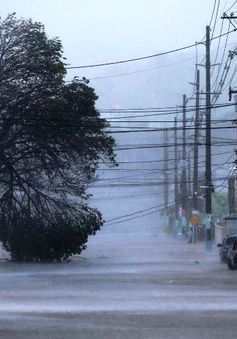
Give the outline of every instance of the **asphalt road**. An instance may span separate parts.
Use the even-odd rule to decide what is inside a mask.
[[[204,244],[193,245],[181,240],[175,240],[166,236],[158,227],[139,226],[139,232],[136,227],[124,228],[106,228],[90,240],[87,250],[79,257],[75,257],[72,261],[62,264],[17,264],[2,260],[0,264],[0,337],[17,339],[34,338],[60,339],[89,338],[108,339],[125,338],[145,339],[152,338],[237,338],[237,272],[228,271],[227,267],[219,262],[216,249],[206,251]]]

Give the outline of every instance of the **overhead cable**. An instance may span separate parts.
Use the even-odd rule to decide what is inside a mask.
[[[100,63],[96,64],[85,65],[73,66],[69,66],[65,68],[69,70],[76,69],[80,69],[91,68],[108,66],[113,65],[128,63],[138,61],[154,58],[173,53],[192,48],[199,44],[203,44],[203,42],[196,42],[196,43],[178,48],[159,53],[154,54],[146,56],[128,59],[111,62]],[[235,31],[237,30],[233,29],[232,31],[227,33],[223,33],[221,36],[225,36],[225,35]],[[216,36],[217,37],[214,37],[210,40],[214,40],[220,38],[220,36]]]

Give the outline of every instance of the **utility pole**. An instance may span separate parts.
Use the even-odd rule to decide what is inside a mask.
[[[188,153],[188,197],[192,198],[191,197],[192,193],[192,185],[191,170],[191,160],[190,153]],[[191,204],[190,205],[191,207]]]
[[[221,19],[226,20],[224,19],[228,19],[230,23],[234,28],[234,30],[237,30],[236,23],[237,16],[232,12],[230,15],[228,15],[225,13],[223,13],[222,17],[221,15]],[[237,90],[232,90],[231,86],[230,88],[229,86],[229,100],[230,102],[232,98],[232,94],[237,94]],[[234,55],[236,55],[236,51],[230,51],[231,58],[233,58]]]
[[[205,211],[206,213],[211,215],[212,211],[212,185],[211,162],[211,91],[210,68],[210,27],[206,25],[206,207]]]
[[[200,122],[199,118],[200,102],[200,72],[197,68],[196,77],[196,102],[195,123],[195,134],[194,139],[195,137],[194,146],[194,153],[193,174],[193,208],[194,210],[198,210],[198,176],[199,178],[198,171],[199,173],[198,168],[199,148],[199,128]]]
[[[174,147],[175,145],[174,154],[175,161],[174,166],[174,172],[175,190],[175,220],[179,219],[178,218],[179,204],[178,183],[178,153],[177,136],[177,117],[175,117],[174,120]]]
[[[225,12],[221,17],[221,19],[228,19],[231,25],[233,26],[234,30],[235,30],[237,29],[235,24],[236,24],[235,18],[236,20],[237,18],[237,16],[232,13],[229,15],[228,16]],[[234,21],[234,22],[232,21],[233,19]]]
[[[164,203],[165,207],[166,215],[168,215],[168,211],[169,195],[169,189],[168,182],[169,178],[168,173],[168,136],[168,132],[166,128],[164,131],[163,139],[164,137],[164,144],[163,142],[164,148],[163,146],[164,152]]]
[[[229,15],[225,14],[227,13],[222,13],[224,14],[221,17],[221,19],[226,20],[224,19],[228,19],[230,23],[234,28],[236,30],[237,30],[236,25],[235,27],[237,16],[232,13]],[[229,101],[233,100],[232,99],[232,94],[237,94],[237,91],[236,90],[232,90],[232,89],[233,88],[229,87]],[[229,52],[232,56],[236,55],[236,54],[235,50],[234,52],[229,51],[231,52]],[[234,24],[233,22],[234,19]]]
[[[214,236],[212,221],[211,223],[212,205],[212,183],[211,160],[211,79],[210,70],[211,66],[210,57],[210,27],[206,25],[206,83],[206,159],[205,163],[206,167],[206,171],[205,176],[206,180],[205,184],[206,188],[205,201],[205,209],[207,221],[209,217],[209,222],[210,226],[207,226],[207,231],[209,227],[211,228],[210,232],[207,232],[207,240],[212,240],[212,233]],[[208,225],[208,220],[207,223]]]
[[[237,167],[237,158],[235,161],[234,171],[231,177],[229,177],[228,182],[229,182],[228,189],[228,197],[229,203],[228,201],[230,219],[227,224],[227,230],[229,227],[228,223],[234,223],[236,226],[236,217],[233,217],[233,215],[236,216],[236,191],[237,175],[236,171]],[[232,13],[229,17],[225,12],[221,18],[224,19],[228,19],[230,23],[235,29],[236,31],[236,25],[235,27],[237,16]],[[232,99],[232,94],[237,94],[236,86],[234,90],[230,87],[229,88],[229,101],[233,100]],[[236,54],[235,50],[231,52],[228,53],[230,53],[230,57],[233,58]],[[237,151],[235,148],[235,153],[237,157]],[[235,112],[237,112],[236,108],[236,104],[235,107]],[[232,20],[234,20],[234,24],[233,22]],[[232,224],[231,227],[233,227]],[[236,97],[235,100],[236,102]]]
[[[187,103],[186,95],[183,95],[183,131],[182,150],[182,168],[181,185],[181,191],[182,199],[181,197],[182,203],[182,210],[184,211],[184,215],[186,215],[187,209],[187,188],[186,171],[186,167],[185,169],[186,163],[186,101]]]
[[[192,186],[191,169],[191,160],[190,153],[188,153],[188,183],[187,188],[188,186],[188,199],[187,201],[188,203],[188,207],[187,216],[189,220],[192,213],[192,199],[191,201],[192,193]]]

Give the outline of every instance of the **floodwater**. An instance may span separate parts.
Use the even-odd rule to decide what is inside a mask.
[[[237,325],[237,290],[236,286],[237,272],[228,271],[226,265],[220,264],[216,248],[211,252],[206,252],[204,244],[188,244],[183,240],[176,240],[164,234],[162,227],[134,223],[125,227],[116,225],[104,227],[95,237],[91,237],[87,249],[81,256],[73,258],[71,262],[60,264],[15,264],[2,259],[0,266],[0,337],[7,338],[107,338],[211,338],[236,337]]]

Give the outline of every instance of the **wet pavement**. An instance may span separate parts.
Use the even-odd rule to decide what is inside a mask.
[[[133,225],[127,228],[112,226],[105,227],[100,233],[90,239],[87,250],[70,262],[61,264],[17,264],[2,260],[0,264],[0,338],[71,338],[127,338],[213,338],[236,337],[237,329],[237,272],[229,271],[225,264],[219,263],[217,250],[214,246],[212,251],[206,251],[204,243],[188,244],[183,240],[176,240],[165,235],[160,227],[139,225],[139,229]]]

